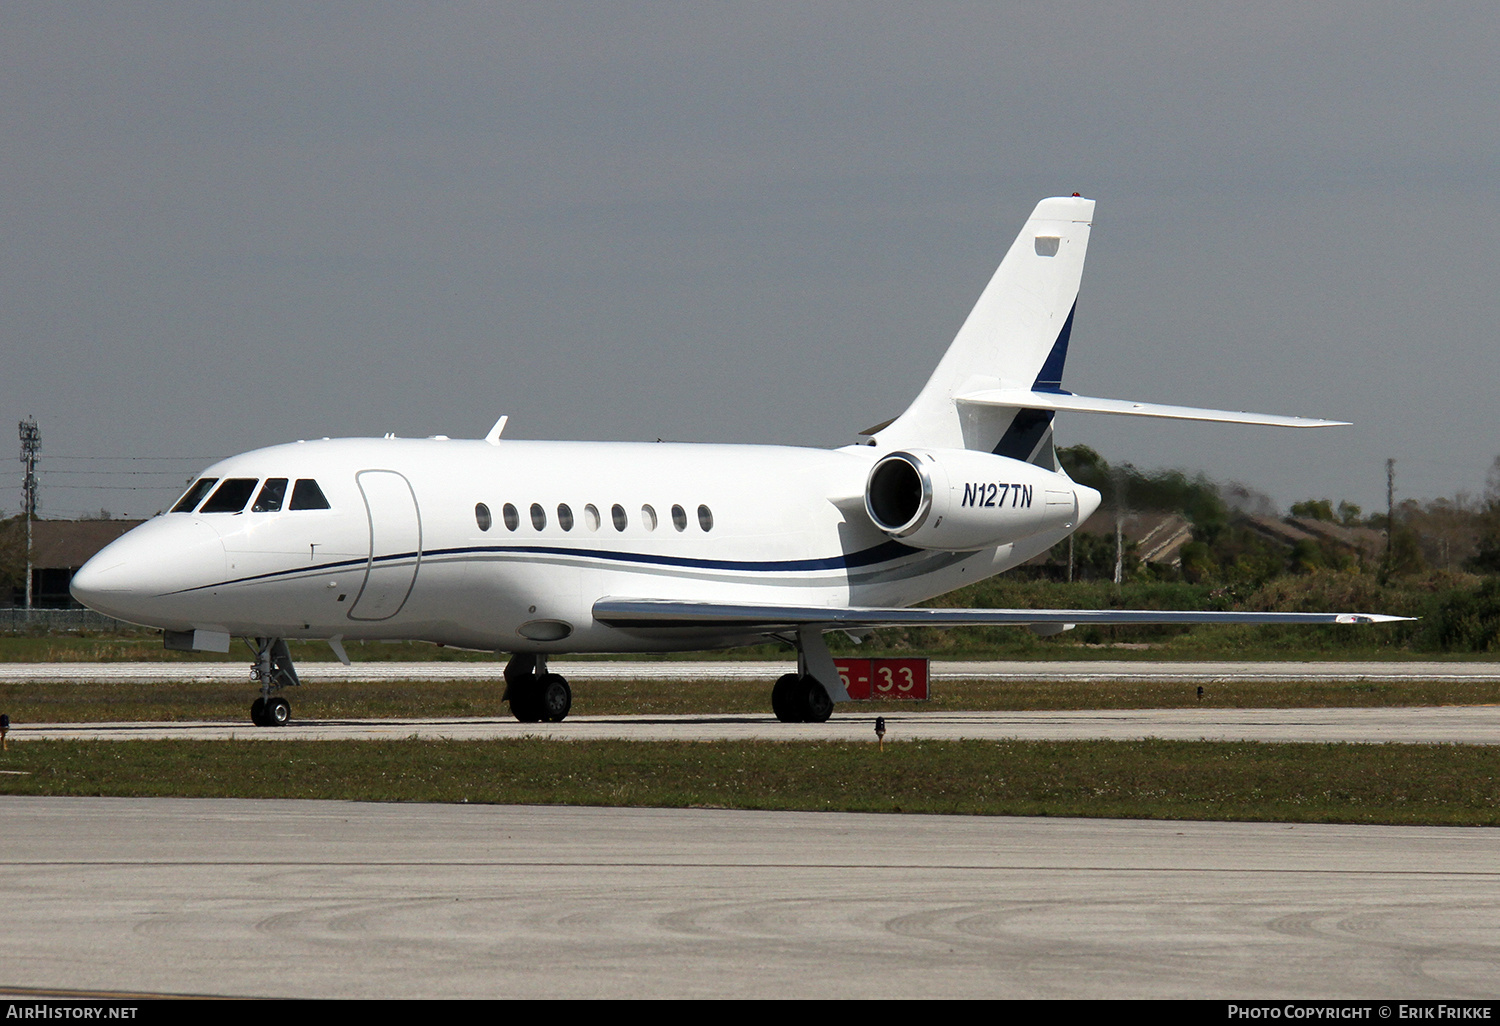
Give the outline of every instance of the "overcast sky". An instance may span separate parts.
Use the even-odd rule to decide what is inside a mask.
[[[1500,5],[1489,3],[762,3],[38,4],[4,0],[0,9],[0,403],[4,424],[35,415],[43,435],[42,514],[149,514],[169,503],[192,472],[217,457],[296,438],[376,434],[480,436],[504,413],[508,437],[731,441],[839,445],[904,408],[935,364],[1038,199],[1078,191],[1099,202],[1064,386],[1083,394],[1354,420],[1354,428],[1294,431],[1059,414],[1059,443],[1087,442],[1113,461],[1197,470],[1268,493],[1279,505],[1314,496],[1384,508],[1386,458],[1396,458],[1398,496],[1478,495],[1500,446],[1497,170],[1500,166]],[[10,461],[0,492],[5,515],[20,508],[20,464]]]

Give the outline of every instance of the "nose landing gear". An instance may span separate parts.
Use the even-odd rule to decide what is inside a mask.
[[[290,703],[282,696],[272,696],[272,691],[288,686],[300,685],[285,639],[256,638],[254,642],[257,658],[251,675],[260,686],[262,694],[251,705],[251,720],[255,725],[267,727],[282,726],[290,721]]]

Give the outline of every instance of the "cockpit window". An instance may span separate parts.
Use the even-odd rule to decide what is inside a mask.
[[[195,482],[176,504],[172,507],[171,512],[191,512],[219,479],[213,478],[202,478]]]
[[[242,511],[255,489],[258,479],[226,479],[198,512],[205,514],[214,513],[238,513]]]
[[[252,507],[252,512],[275,512],[281,509],[288,485],[288,479],[274,478],[266,481]]]
[[[288,509],[293,511],[302,510],[330,509],[329,504],[317,482],[311,479],[297,479]]]

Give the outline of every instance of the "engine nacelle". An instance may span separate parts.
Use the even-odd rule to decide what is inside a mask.
[[[913,449],[888,453],[872,467],[865,489],[865,507],[873,523],[891,537],[913,547],[949,551],[973,551],[1010,543],[1047,531],[1067,532],[1098,508],[1100,493],[1061,475],[1027,463],[980,451]]]

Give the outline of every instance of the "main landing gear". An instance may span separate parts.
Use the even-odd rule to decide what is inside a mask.
[[[262,694],[251,705],[251,720],[255,725],[267,727],[282,726],[289,722],[291,712],[289,702],[284,697],[272,695],[272,691],[300,684],[290,656],[289,649],[284,639],[256,638],[253,642],[256,652],[256,661],[251,675],[260,686]]]
[[[772,690],[772,709],[780,722],[804,722],[819,723],[826,722],[831,716],[835,704],[824,686],[814,678],[797,674],[787,674],[778,679]]]
[[[824,723],[830,718],[836,701],[848,701],[849,697],[823,638],[821,629],[814,624],[799,629],[794,639],[781,636],[781,640],[794,644],[798,653],[798,672],[785,675],[778,679],[772,690],[772,710],[780,722]]]
[[[507,685],[503,698],[510,703],[512,715],[521,722],[561,722],[569,712],[571,705],[571,690],[565,678],[560,675],[547,672],[545,655],[517,653],[509,660],[503,674]]]

